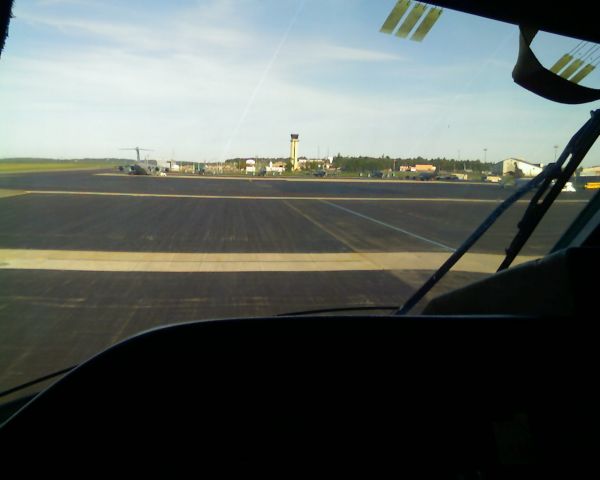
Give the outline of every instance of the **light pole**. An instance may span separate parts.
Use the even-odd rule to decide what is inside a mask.
[[[487,163],[487,148],[485,148],[483,149],[484,153],[484,163]]]
[[[554,145],[555,154],[554,155],[554,161],[556,162],[557,157],[557,153],[558,145]]]

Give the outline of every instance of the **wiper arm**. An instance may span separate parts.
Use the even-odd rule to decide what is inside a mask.
[[[539,175],[523,186],[501,203],[463,243],[460,247],[455,250],[452,254],[430,278],[409,298],[400,309],[395,312],[395,315],[403,315],[409,312],[443,277],[481,237],[495,222],[505,211],[524,195],[542,183],[550,173],[552,166],[548,165]]]
[[[552,186],[551,177],[545,179],[538,190],[532,198],[518,225],[518,231],[506,251],[506,256],[498,269],[499,272],[509,267],[546,213],[565,185],[575,172],[581,162],[600,134],[600,110],[591,111],[591,117],[577,133],[573,136],[557,161],[555,182]],[[550,186],[551,188],[540,203],[540,199]],[[565,168],[561,166],[566,162]]]
[[[527,210],[519,225],[519,231],[506,251],[507,255],[498,270],[504,269],[512,262],[543,216],[585,156],[600,134],[600,110],[591,111],[591,117],[571,139],[556,163],[552,163],[546,166],[542,172],[524,185],[500,204],[465,241],[442,265],[405,303],[400,309],[396,311],[394,315],[403,315],[407,313],[426,295],[495,222],[508,208],[524,195],[535,188],[540,187],[533,197]],[[556,180],[555,184],[541,204],[537,203],[552,181]],[[562,164],[571,157],[565,168],[561,170]]]

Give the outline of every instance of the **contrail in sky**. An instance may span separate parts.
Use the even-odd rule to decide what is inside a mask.
[[[241,115],[231,135],[225,145],[222,156],[222,161],[226,160],[233,140],[237,135],[260,90],[281,50],[287,39],[290,32],[298,17],[307,0],[303,0],[299,5],[274,52],[249,98]]]

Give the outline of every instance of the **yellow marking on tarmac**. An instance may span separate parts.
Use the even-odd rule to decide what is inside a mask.
[[[0,249],[0,269],[124,272],[277,272],[312,272],[335,271],[436,270],[448,257],[451,252],[360,252],[338,253],[185,253],[86,251],[57,250]],[[504,255],[473,253],[467,255],[452,270],[457,271],[479,273],[491,273],[495,272]],[[521,256],[518,263],[539,258]]]
[[[147,193],[109,192],[85,191],[43,190],[27,190],[22,193],[30,194],[47,195],[74,195],[142,197],[167,198],[213,199],[256,200],[293,200],[316,201],[353,201],[376,202],[432,202],[455,203],[478,203],[499,204],[503,200],[490,199],[451,198],[443,197],[355,197],[319,196],[263,196],[241,195],[211,195],[189,194],[169,194]],[[553,203],[588,203],[587,199],[578,200],[574,199],[572,200],[558,200]],[[520,200],[515,203],[529,203],[529,200]]]
[[[282,202],[299,215],[335,239],[339,242],[347,247],[354,253],[361,256],[365,261],[369,262],[369,259],[363,256],[348,240],[341,236],[335,233],[335,231],[329,228],[306,213],[302,211],[297,207],[286,201]]]
[[[26,191],[20,190],[4,189],[0,189],[0,198],[12,197],[13,196],[23,195],[27,193]]]

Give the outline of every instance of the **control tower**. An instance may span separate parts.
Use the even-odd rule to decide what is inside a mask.
[[[291,135],[290,154],[290,160],[292,164],[292,170],[295,171],[299,169],[297,152],[299,139],[299,134],[296,134],[292,133]]]

